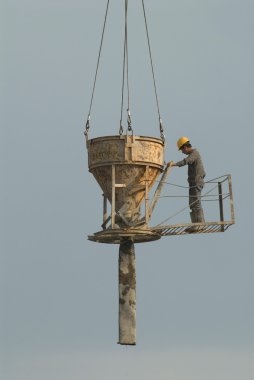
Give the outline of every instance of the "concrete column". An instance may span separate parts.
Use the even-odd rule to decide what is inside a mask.
[[[136,276],[135,253],[134,243],[129,239],[125,240],[127,241],[121,243],[119,249],[119,342],[117,343],[124,345],[136,345]]]

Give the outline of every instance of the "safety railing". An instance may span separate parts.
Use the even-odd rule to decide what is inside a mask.
[[[235,219],[233,197],[232,184],[231,175],[225,175],[206,182],[208,184],[215,184],[212,190],[217,189],[217,194],[210,194],[211,190],[207,191],[207,193],[202,196],[202,201],[218,201],[219,221],[212,221],[200,223],[186,223],[165,225],[164,223],[170,219],[174,216],[178,214],[177,213],[170,217],[151,229],[156,233],[158,233],[162,236],[178,235],[193,234],[208,233],[225,232],[229,227],[235,223]],[[229,218],[225,218],[225,204],[226,200],[229,200],[228,206],[229,210],[228,214]],[[183,211],[185,208],[181,210],[180,209],[179,213]]]

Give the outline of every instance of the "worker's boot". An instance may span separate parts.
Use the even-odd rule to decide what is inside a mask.
[[[205,223],[204,212],[203,214],[203,209],[199,209],[199,210],[192,211],[190,214],[192,223]],[[201,231],[203,228],[203,226],[192,226],[188,228],[187,227],[186,232],[191,233],[198,232],[196,231]]]
[[[196,222],[199,223],[205,223],[204,212],[203,214],[203,210],[202,208],[196,211]]]
[[[188,233],[192,233],[196,231],[197,231],[198,227],[199,226],[192,226],[190,227],[189,227],[184,231]],[[196,217],[196,213],[197,212],[193,211],[191,212],[190,213],[191,221],[192,223],[196,223],[197,222]]]

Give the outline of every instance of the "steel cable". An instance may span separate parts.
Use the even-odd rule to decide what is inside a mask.
[[[84,135],[87,137],[90,126],[90,118],[91,112],[94,96],[95,89],[98,72],[99,65],[100,61],[101,54],[103,41],[104,37],[105,30],[107,18],[109,5],[109,0],[107,0],[106,10],[104,20],[103,29],[101,38],[99,51],[96,68],[95,76],[93,86],[92,93],[89,110],[87,119],[86,124]]]
[[[162,119],[160,113],[159,103],[157,89],[155,77],[153,61],[152,57],[150,40],[149,36],[147,19],[146,14],[144,2],[144,0],[142,0],[142,3],[144,16],[146,31],[148,45],[149,51],[150,60],[152,72],[154,88],[156,100],[158,114],[159,120],[160,132],[162,140],[165,141],[165,137],[162,123]]]
[[[123,133],[123,127],[122,123],[123,111],[124,96],[125,80],[125,71],[126,71],[127,93],[128,108],[127,109],[127,115],[128,131],[132,131],[131,123],[130,106],[130,95],[129,74],[129,63],[128,42],[128,0],[125,0],[125,27],[124,46],[123,63],[122,80],[122,84],[121,105],[121,110],[120,125],[119,134],[122,135]]]

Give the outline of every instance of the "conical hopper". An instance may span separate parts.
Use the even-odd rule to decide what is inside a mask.
[[[112,189],[115,189],[115,208],[116,212],[120,212],[128,221],[136,221],[139,217],[140,211],[140,206],[145,197],[146,187],[146,182],[148,185],[148,190],[150,190],[163,169],[164,159],[164,145],[161,139],[151,137],[123,135],[125,136],[108,136],[92,139],[88,141],[89,170],[94,176],[110,203],[112,202]],[[112,180],[112,175],[114,169],[115,171],[115,181]]]

